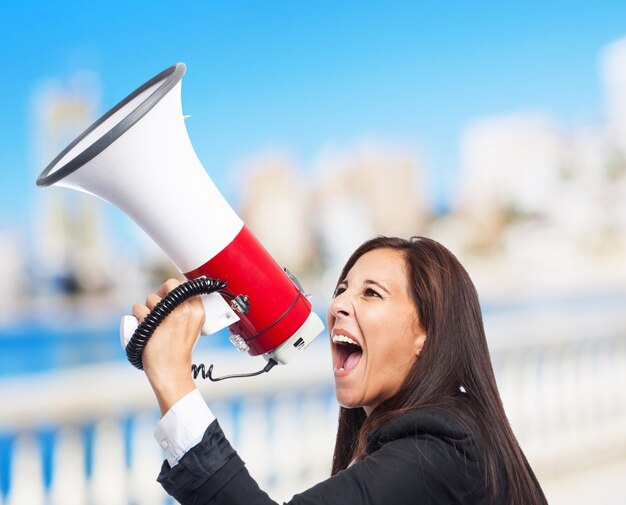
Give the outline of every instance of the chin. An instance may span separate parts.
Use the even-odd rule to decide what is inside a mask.
[[[340,406],[349,409],[358,408],[363,406],[361,401],[354,398],[346,394],[336,390],[336,399]]]
[[[361,405],[351,404],[347,404],[343,402],[339,402],[339,404],[342,408],[347,409],[355,409],[363,407]]]

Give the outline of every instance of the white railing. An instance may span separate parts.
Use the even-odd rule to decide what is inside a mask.
[[[564,314],[546,312],[529,316],[529,320],[509,321],[506,317],[493,319],[488,326],[488,333],[495,337],[492,347],[493,362],[501,394],[509,420],[526,454],[539,476],[548,479],[591,468],[600,463],[616,459],[626,460],[626,306],[613,309],[570,311]]]
[[[17,377],[0,381],[0,451],[0,461],[10,461],[10,469],[0,467],[0,489],[10,489],[0,500],[1,505],[99,505],[160,504],[171,503],[155,480],[163,457],[152,435],[159,413],[144,375],[125,363],[87,367],[37,376]],[[605,458],[626,458],[626,314],[619,310],[597,312],[534,316],[521,320],[508,316],[487,319],[494,365],[507,412],[521,444],[541,480],[582,469]],[[231,441],[258,482],[275,499],[288,499],[291,495],[328,476],[336,426],[337,407],[333,396],[330,362],[325,342],[320,339],[291,365],[277,368],[258,378],[199,384],[201,389]],[[208,356],[198,356],[198,361],[215,362],[218,374],[258,368],[263,363],[227,350]]]
[[[0,381],[0,441],[10,439],[10,468],[7,472],[10,484],[7,496],[0,496],[0,504],[7,505],[163,504],[171,502],[155,480],[162,462],[162,453],[152,435],[159,415],[153,395],[143,374],[125,363],[84,367],[55,373],[10,378]],[[231,380],[217,383],[201,382],[199,386],[223,428],[257,480],[275,497],[289,498],[293,492],[328,477],[337,419],[337,408],[332,389],[330,359],[324,343],[315,344],[292,365],[273,369],[271,373],[251,379]],[[198,362],[215,363],[219,374],[261,368],[264,363],[229,350],[216,352],[211,356],[196,356]],[[46,436],[52,448],[47,451],[41,445]],[[0,482],[0,490],[8,484]]]

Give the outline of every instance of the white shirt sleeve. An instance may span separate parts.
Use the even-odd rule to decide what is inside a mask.
[[[215,417],[196,388],[176,402],[160,420],[157,424],[154,435],[157,441],[162,448],[171,467],[175,466],[183,455],[200,441],[206,429]]]

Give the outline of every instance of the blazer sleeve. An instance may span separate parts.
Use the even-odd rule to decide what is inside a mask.
[[[476,462],[459,451],[451,441],[425,434],[390,441],[358,463],[303,492],[294,496],[287,505],[301,505],[392,504],[396,505],[474,503],[477,495]],[[182,505],[277,505],[274,501],[261,489],[247,471],[243,462],[229,444],[215,420],[207,430],[201,443],[188,452],[173,469],[165,462],[158,479],[167,491]]]

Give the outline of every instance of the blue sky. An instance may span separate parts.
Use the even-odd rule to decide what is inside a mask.
[[[458,139],[464,125],[478,117],[523,110],[543,110],[569,125],[603,122],[604,116],[598,58],[602,46],[626,34],[626,2],[528,1],[524,2],[378,1],[244,1],[162,2],[60,2],[11,2],[0,17],[0,56],[3,62],[0,125],[0,228],[19,222],[35,191],[34,180],[43,167],[34,166],[31,107],[33,93],[44,79],[65,78],[79,70],[95,71],[100,77],[103,112],[153,75],[179,60],[188,64],[183,84],[183,109],[193,117],[187,124],[195,149],[216,182],[227,195],[234,192],[233,172],[239,162],[255,152],[273,147],[287,147],[305,168],[325,145],[347,146],[364,137],[419,146],[425,155],[432,192],[443,202],[457,171]]]

